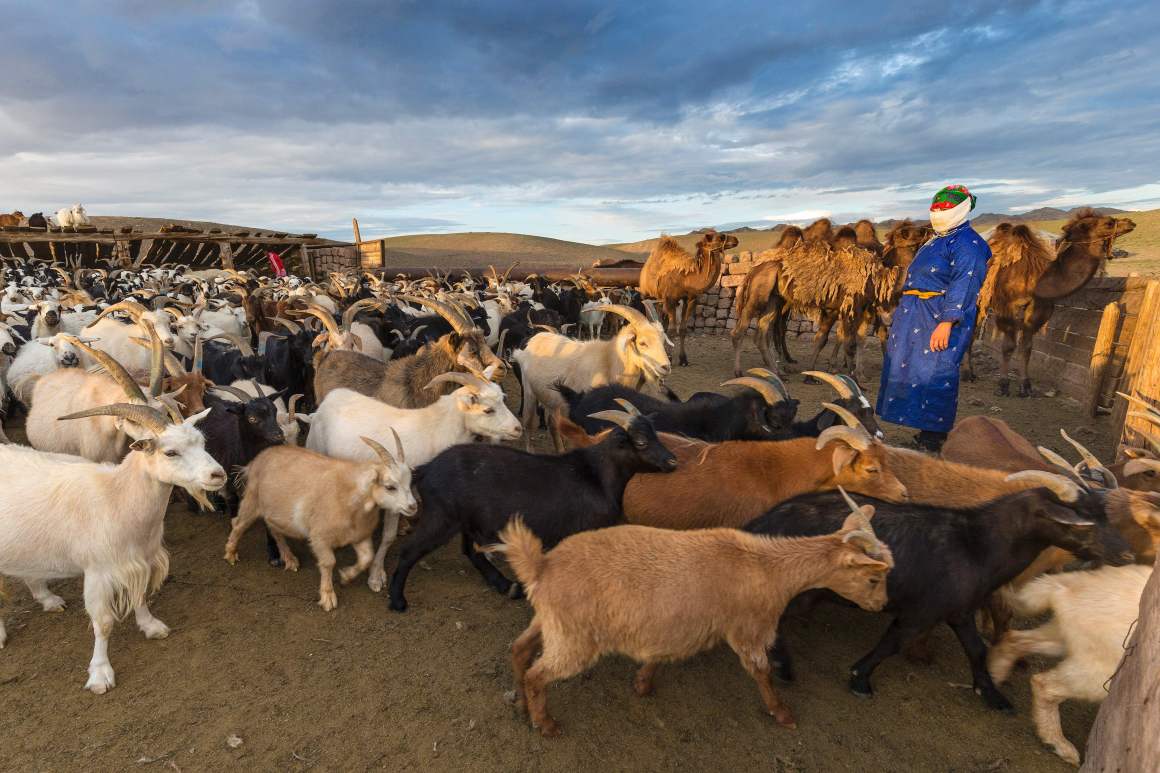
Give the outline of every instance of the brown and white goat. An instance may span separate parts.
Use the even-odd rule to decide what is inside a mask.
[[[872,506],[848,517],[839,532],[813,538],[771,538],[747,534],[730,528],[678,532],[629,524],[572,535],[545,554],[540,539],[517,518],[501,533],[502,551],[524,586],[536,615],[511,648],[517,700],[544,736],[559,735],[561,726],[547,712],[545,689],[551,682],[578,674],[604,654],[616,651],[643,663],[633,683],[638,696],[651,693],[658,663],[687,658],[725,641],[757,684],[766,709],[783,727],[796,727],[793,715],[774,692],[767,653],[775,641],[779,617],[795,595],[809,588],[828,588],[869,610],[880,610],[887,601],[886,576],[894,564],[888,548],[875,537],[870,522]]]
[[[297,571],[299,563],[286,542],[286,537],[308,540],[320,571],[319,605],[328,612],[338,607],[331,574],[336,562],[334,549],[353,544],[356,554],[356,563],[339,571],[340,582],[347,585],[370,566],[374,555],[373,534],[380,520],[380,508],[394,515],[414,516],[418,506],[411,491],[411,475],[396,434],[397,460],[375,440],[363,439],[378,454],[377,462],[357,462],[335,459],[300,447],[280,445],[266,449],[245,469],[246,490],[226,544],[224,559],[236,564],[238,539],[258,518],[263,519],[276,542],[286,570]]]

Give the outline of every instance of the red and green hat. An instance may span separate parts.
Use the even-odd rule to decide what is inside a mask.
[[[947,186],[941,189],[934,195],[930,207],[930,211],[941,211],[953,209],[970,197],[971,202],[969,209],[973,210],[976,204],[977,197],[971,194],[967,188],[962,185],[957,184]]]

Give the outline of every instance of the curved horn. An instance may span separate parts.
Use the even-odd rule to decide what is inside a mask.
[[[1138,404],[1153,413],[1160,415],[1160,409],[1143,399],[1136,396],[1117,391],[1116,394],[1124,398],[1130,402]]]
[[[618,304],[602,304],[591,310],[598,311],[610,312],[618,315],[627,320],[630,325],[634,326],[651,324],[647,317],[635,309],[630,307]]]
[[[62,338],[86,352],[104,368],[111,378],[118,383],[131,401],[141,404],[145,404],[146,400],[141,388],[132,378],[121,364],[107,353],[93,348],[76,337],[68,334],[60,334]]]
[[[1125,463],[1122,469],[1124,475],[1128,477],[1151,471],[1156,473],[1160,473],[1160,460],[1152,459],[1134,459]]]
[[[419,325],[413,329],[407,339],[408,340],[413,340],[419,335],[421,331],[425,330],[429,325]]]
[[[58,420],[68,420],[107,415],[116,416],[140,425],[156,435],[163,433],[168,425],[166,418],[158,411],[150,406],[122,403],[117,403],[93,408],[59,417]]]
[[[456,383],[469,388],[475,389],[479,388],[480,379],[473,375],[456,371],[438,374],[425,385],[424,389],[433,389],[445,383]]]
[[[374,298],[364,298],[354,303],[343,312],[342,319],[342,330],[349,331],[355,317],[361,309],[381,306],[382,302]]]
[[[853,392],[853,396],[863,396],[863,392],[861,388],[851,376],[844,374],[840,374],[836,377],[845,384]]]
[[[641,416],[639,409],[632,403],[626,399],[622,398],[614,398],[614,402],[621,406],[625,413],[634,418]]]
[[[397,458],[400,464],[405,464],[405,451],[400,437],[393,427],[390,428],[395,441]]]
[[[760,367],[747,369],[746,373],[763,379],[771,383],[781,396],[781,400],[789,400],[790,396],[787,388],[784,383],[777,374],[766,368]]]
[[[123,300],[100,311],[94,321],[114,312],[123,311],[129,314],[132,319],[136,322],[140,319],[141,315],[148,311],[145,307],[133,300]]]
[[[820,450],[830,443],[839,440],[860,451],[864,451],[870,448],[872,441],[868,433],[860,427],[832,426],[825,430],[818,436],[815,446],[815,450]]]
[[[374,451],[382,463],[387,464],[395,464],[395,459],[386,448],[375,440],[365,436],[360,436],[360,439]]]
[[[149,337],[149,346],[151,353],[149,380],[149,391],[150,397],[156,397],[161,393],[164,361],[164,351],[154,326],[148,319],[142,318],[139,323],[146,331]]]
[[[1160,426],[1160,414],[1150,411],[1146,412],[1134,411],[1129,411],[1127,415],[1134,418],[1139,418],[1149,422],[1154,425]]]
[[[1005,480],[1010,482],[1029,481],[1052,491],[1061,501],[1070,503],[1078,501],[1082,492],[1078,485],[1062,475],[1040,470],[1026,470],[1008,475]]]
[[[274,322],[283,326],[292,334],[298,334],[301,330],[301,326],[291,320],[281,317],[276,316],[272,318]]]
[[[288,401],[288,412],[289,418],[293,421],[297,419],[296,409],[298,402],[305,396],[301,394],[293,394]]]
[[[1060,432],[1063,439],[1074,447],[1080,454],[1089,472],[1098,472],[1102,480],[1104,486],[1108,488],[1117,488],[1118,484],[1114,475],[1108,468],[1101,463],[1099,459],[1084,446],[1072,438],[1061,428]]]
[[[237,398],[244,403],[254,399],[254,396],[235,387],[224,385],[215,385],[212,391],[224,392]]]
[[[721,386],[734,385],[742,386],[750,389],[761,395],[766,403],[771,406],[781,401],[782,397],[771,383],[762,379],[754,377],[743,377],[732,379],[722,383]]]
[[[611,422],[625,430],[627,430],[633,419],[631,415],[623,411],[611,410],[604,410],[589,415],[588,418]]]
[[[837,486],[838,490],[846,503],[850,508],[852,513],[861,513],[860,507],[842,486]]]
[[[1054,465],[1066,470],[1070,473],[1073,472],[1072,468],[1069,462],[1060,455],[1051,449],[1044,446],[1038,446],[1037,450],[1045,460]]]
[[[440,301],[409,295],[401,295],[400,298],[406,301],[418,304],[434,311],[446,320],[459,335],[468,335],[474,328],[474,323],[464,319],[465,314],[461,316],[461,312],[457,312],[453,307]]]
[[[336,340],[342,338],[342,332],[334,318],[328,310],[314,303],[309,303],[302,312],[317,318],[322,322],[330,336]]]
[[[211,336],[207,337],[207,340],[219,339],[228,341],[238,349],[239,349],[243,356],[250,357],[254,355],[253,351],[248,342],[242,339],[236,335],[223,332],[219,332]]]
[[[847,409],[834,403],[822,402],[822,406],[839,416],[848,427],[857,428],[863,428],[861,423],[855,415]]]
[[[175,399],[167,395],[160,395],[156,398],[166,410],[169,416],[171,423],[176,424],[182,423],[183,419],[180,408]]]
[[[854,397],[854,392],[843,382],[836,376],[827,372],[817,371],[804,371],[803,376],[811,376],[828,384],[838,393],[841,398],[848,399]]]

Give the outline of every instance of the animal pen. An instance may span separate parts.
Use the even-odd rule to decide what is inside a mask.
[[[314,275],[313,262],[308,248],[327,244],[314,234],[296,235],[278,232],[246,231],[227,233],[217,229],[206,231],[189,228],[173,227],[153,232],[136,231],[130,228],[112,229],[91,227],[38,229],[8,226],[0,229],[0,261],[38,260],[56,265],[67,271],[83,268],[136,268],[143,265],[164,266],[186,265],[193,269],[248,269],[270,274],[267,252],[274,252],[293,273]]]

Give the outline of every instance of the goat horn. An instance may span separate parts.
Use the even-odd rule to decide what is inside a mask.
[[[1029,481],[1034,483],[1038,486],[1048,488],[1063,502],[1072,503],[1078,501],[1081,494],[1081,488],[1075,483],[1062,475],[1040,470],[1026,470],[1008,475],[1005,480],[1009,482]]]
[[[116,416],[140,425],[156,435],[163,433],[168,425],[168,420],[157,410],[147,405],[116,403],[85,410],[59,417],[58,420],[68,420],[107,415]]]
[[[504,346],[505,340],[510,328],[504,328],[500,333],[498,338],[496,354],[501,357],[504,350]]]
[[[68,334],[61,334],[62,338],[85,351],[104,368],[109,375],[123,390],[128,398],[135,403],[146,404],[146,399],[141,389],[119,362],[105,352],[93,348],[76,337]]]
[[[814,449],[819,450],[835,440],[839,440],[860,451],[864,451],[870,448],[872,441],[868,433],[860,426],[856,427],[844,426],[831,426],[822,432],[818,437]]]
[[[390,429],[395,441],[397,457],[400,464],[405,464],[405,451],[399,435],[395,429],[392,426]]]
[[[1127,415],[1130,417],[1143,419],[1154,425],[1160,426],[1160,414],[1150,411],[1146,412],[1134,411],[1129,411]]]
[[[804,371],[803,376],[811,376],[827,383],[844,399],[849,399],[853,397],[854,393],[847,384],[842,381],[836,376],[827,372],[817,371]]]
[[[743,377],[732,379],[722,383],[721,386],[734,385],[742,386],[751,389],[761,395],[766,403],[771,406],[781,401],[782,397],[771,383],[762,379],[754,377]]]
[[[618,304],[604,304],[594,308],[593,311],[611,312],[620,316],[627,320],[629,324],[634,327],[642,325],[646,326],[652,324],[648,318],[635,309],[630,307]]]
[[[165,350],[163,353],[165,371],[168,376],[176,378],[187,374],[184,367],[175,355]],[[148,349],[151,345],[150,341],[137,337],[131,337],[129,340],[141,347]]]
[[[474,327],[474,323],[467,319],[465,313],[441,301],[410,295],[401,295],[400,298],[406,301],[418,304],[434,311],[442,317],[451,325],[453,330],[460,335],[468,335]]]
[[[301,330],[301,326],[291,320],[281,317],[276,316],[272,318],[274,322],[283,326],[292,334],[298,334]]]
[[[632,403],[626,399],[622,398],[615,398],[614,402],[621,406],[625,413],[626,413],[631,417],[637,417],[641,415],[638,408]]]
[[[292,421],[297,419],[296,408],[299,401],[303,398],[304,394],[293,394],[288,401],[288,415]]]
[[[161,342],[154,326],[148,319],[142,318],[139,323],[146,331],[149,337],[149,346],[151,353],[149,380],[149,396],[155,398],[161,393],[164,361],[164,353]]]
[[[356,302],[346,309],[342,316],[342,330],[349,331],[352,324],[353,324],[355,315],[364,308],[378,307],[382,302],[374,298],[364,298]]]
[[[479,386],[480,378],[471,374],[454,371],[437,375],[433,378],[425,385],[424,389],[432,389],[444,383],[456,383],[473,389],[478,390]]]
[[[781,399],[786,400],[791,399],[788,390],[784,383],[777,374],[766,368],[760,367],[747,369],[746,373],[765,380],[772,384],[781,395]]]
[[[308,303],[303,311],[301,312],[315,317],[321,321],[330,335],[336,340],[340,338],[342,333],[332,314],[324,308],[314,303]]]
[[[147,312],[144,306],[132,300],[123,300],[100,311],[94,321],[114,312],[123,311],[129,314],[135,322],[140,319],[141,315]]]
[[[839,416],[848,427],[857,428],[862,428],[860,420],[851,412],[847,409],[837,404],[827,402],[823,402],[822,406]]]
[[[421,331],[425,330],[429,326],[425,325],[419,325],[413,329],[407,339],[408,340],[414,340],[418,336]]]
[[[228,341],[238,349],[239,349],[243,356],[252,357],[254,353],[248,342],[236,335],[223,332],[219,332],[211,336],[209,336],[207,340],[219,339]]]
[[[1122,469],[1125,476],[1132,476],[1151,471],[1160,473],[1160,460],[1152,459],[1132,459],[1126,463]]]
[[[217,385],[213,387],[213,391],[224,392],[237,398],[244,403],[254,399],[254,396],[232,386],[222,385]]]
[[[1136,396],[1117,391],[1116,394],[1124,398],[1130,402],[1136,403],[1144,407],[1149,411],[1153,413],[1160,414],[1160,409],[1143,399]]]
[[[360,439],[374,451],[382,463],[389,464],[394,464],[395,460],[388,450],[374,439],[364,436],[360,436]]]
[[[625,430],[632,424],[633,416],[623,411],[611,410],[604,410],[589,415],[588,418],[606,421],[615,424]]]
[[[171,397],[167,395],[159,395],[156,399],[164,406],[172,424],[181,424],[183,420],[180,409],[175,400]]]
[[[853,396],[863,396],[863,390],[851,376],[844,374],[839,374],[838,379],[847,385],[853,393]]]
[[[1089,473],[1098,472],[1104,488],[1117,488],[1118,484],[1114,475],[1108,468],[1101,463],[1099,459],[1084,446],[1072,438],[1061,428],[1060,432],[1063,439],[1074,447],[1080,453]]]
[[[1038,446],[1037,450],[1048,462],[1059,467],[1072,472],[1072,468],[1065,458],[1051,449],[1044,446]]]
[[[860,507],[842,486],[837,486],[838,490],[846,503],[850,508],[852,513],[861,513]]]

